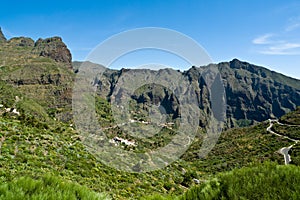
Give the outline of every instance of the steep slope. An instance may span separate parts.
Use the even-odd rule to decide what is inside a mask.
[[[280,145],[288,146],[294,143],[288,139],[280,136],[286,134],[290,137],[299,137],[300,133],[299,113],[300,107],[297,110],[289,113],[280,118],[278,124],[271,129],[280,135],[273,134],[266,130],[268,126],[269,122],[264,122],[252,127],[235,129],[224,132],[214,149],[206,159],[195,161],[198,171],[209,169],[211,173],[222,172],[209,177],[205,181],[201,181],[199,185],[193,187],[180,196],[164,196],[156,195],[144,198],[145,200],[158,199],[164,200],[173,199],[183,200],[212,199],[293,199],[297,199],[299,195],[299,184],[300,168],[300,148],[298,142],[290,151],[292,162],[288,165],[283,166],[283,157],[280,153]],[[191,148],[186,159],[192,158],[193,147]],[[211,165],[203,165],[206,161]],[[229,166],[235,166],[234,169]],[[269,162],[270,160],[276,162]]]
[[[9,39],[8,41],[4,40],[0,43],[0,79],[3,86],[7,84],[7,87],[3,87],[2,93],[5,93],[4,89],[10,87],[19,94],[20,100],[17,104],[21,104],[23,100],[21,96],[37,103],[42,107],[44,111],[52,117],[56,117],[63,120],[70,120],[70,114],[67,113],[71,111],[71,92],[73,79],[74,75],[71,69],[71,56],[70,52],[60,38],[56,37],[43,40],[41,39],[35,42],[31,38],[21,37],[18,37]],[[0,103],[5,104],[9,104],[8,99],[3,97],[2,96]],[[31,112],[32,115],[40,115],[39,110],[35,112]],[[10,101],[14,100],[16,96],[13,96]]]
[[[180,159],[169,166],[163,169],[147,173],[138,173],[134,174],[116,170],[103,164],[87,151],[82,143],[81,136],[71,127],[61,123],[53,124],[43,124],[9,116],[0,117],[0,174],[1,180],[9,182],[16,178],[24,176],[34,177],[36,179],[42,177],[46,173],[50,174],[85,185],[98,192],[106,192],[115,199],[136,199],[144,195],[149,195],[153,193],[181,195],[187,188],[192,187],[200,181],[200,183],[210,180],[211,176],[218,173],[245,166],[249,166],[268,161],[272,161],[284,164],[283,157],[278,151],[281,147],[293,144],[286,139],[269,133],[266,129],[270,124],[266,122],[247,128],[238,128],[222,133],[218,142],[210,154],[203,158],[199,158],[198,151],[201,144],[201,138],[196,139],[187,152]],[[102,104],[103,112],[106,108],[107,104]],[[5,108],[0,108],[1,112]],[[292,159],[296,158],[292,154]]]
[[[227,118],[229,127],[233,127],[237,125],[243,126],[252,124],[255,122],[260,122],[270,118],[276,117],[277,118],[294,109],[300,104],[300,81],[269,70],[267,69],[234,59],[233,61],[216,64],[211,64],[210,67],[213,66],[218,68],[222,78],[226,93],[227,105]],[[205,89],[205,82],[203,87],[203,84],[201,80],[201,75],[205,67],[199,68],[194,67],[187,71],[186,74],[194,82],[199,86],[201,95],[204,87]],[[200,105],[203,103],[199,101]]]
[[[266,69],[262,67],[260,67],[244,62],[235,59],[228,63],[220,63],[218,67],[225,82],[228,107],[228,116],[234,124],[234,120],[249,120],[262,121],[274,117],[278,118],[286,113],[296,109],[296,108],[300,103],[300,81]]]
[[[210,107],[210,101],[211,101],[207,84],[202,76],[208,68],[213,67],[217,68],[220,72],[225,89],[227,102],[227,127],[245,126],[266,120],[270,118],[278,118],[294,109],[300,105],[300,80],[294,79],[272,71],[262,67],[254,65],[235,59],[229,62],[225,62],[202,67],[193,67],[181,74],[186,77],[194,87],[198,101],[199,108],[203,111],[200,117],[200,125],[205,127],[207,123],[206,120],[208,113],[211,112]],[[176,104],[176,98],[170,96],[169,92],[153,85],[144,87],[143,91],[139,90],[139,94],[133,94],[132,98],[142,107],[147,108],[151,104],[157,104],[157,100],[163,102],[167,105],[173,105],[170,107],[165,106],[166,111],[178,117],[178,101]],[[135,70],[123,69],[118,71],[107,69],[104,74],[100,77],[95,78],[95,82],[98,86],[97,94],[104,98],[110,99],[112,94],[119,79],[129,71]],[[175,71],[170,69],[164,69],[169,71],[165,73],[175,73]],[[75,62],[77,71],[80,65],[80,62]],[[149,70],[144,69],[145,74],[149,73]],[[160,93],[154,91],[161,91]]]
[[[227,102],[227,127],[245,126],[271,118],[275,117],[277,118],[294,109],[300,105],[300,81],[252,64],[235,59],[229,62],[225,62],[202,67],[192,67],[187,71],[180,73],[191,82],[195,89],[199,107],[201,109],[200,118],[200,126],[204,127],[208,125],[207,118],[211,111],[209,89],[203,77],[204,71],[209,67],[214,67],[218,68],[222,78],[225,89]],[[0,79],[6,84],[12,85],[18,91],[27,97],[41,104],[51,116],[66,121],[71,120],[71,97],[72,85],[75,75],[72,71],[72,63],[74,66],[74,71],[77,72],[82,62],[71,62],[72,56],[66,45],[62,41],[59,37],[40,39],[35,42],[30,38],[22,37],[12,38],[8,41],[0,30]],[[147,110],[151,104],[156,104],[163,101],[164,110],[174,118],[180,115],[178,108],[178,101],[172,92],[149,84],[132,96],[133,100],[139,107],[143,107]],[[120,78],[129,71],[128,69],[116,70],[106,69],[105,73],[100,77],[95,78],[94,84],[98,85],[97,94],[101,97],[109,100]],[[168,73],[172,73],[176,71],[169,69],[165,69],[161,72]]]
[[[180,196],[159,196],[159,195],[143,198],[143,200],[208,200],[221,199],[226,200],[249,199],[266,200],[297,199],[299,195],[299,183],[298,179],[300,178],[300,168],[293,166],[277,166],[271,163],[266,163],[266,164],[239,169],[229,172],[220,174],[214,178],[199,186],[194,187],[182,195]]]

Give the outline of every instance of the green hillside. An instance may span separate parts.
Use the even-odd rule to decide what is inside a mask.
[[[178,196],[164,196],[156,195],[143,198],[145,200],[197,200],[212,200],[219,199],[226,200],[249,199],[266,200],[299,199],[300,193],[300,186],[299,182],[300,174],[300,168],[295,166],[280,166],[273,163],[267,163],[256,166],[247,167],[219,174],[202,185],[193,187],[182,195]]]
[[[267,199],[273,200],[274,199],[299,199],[300,195],[300,178],[300,148],[299,143],[296,143],[291,150],[290,154],[292,161],[290,165],[279,165],[275,162],[264,162],[260,164],[256,162],[252,162],[248,167],[244,167],[226,172],[219,173],[205,181],[198,186],[195,186],[185,192],[184,194],[176,196],[163,196],[159,194],[143,198],[146,200],[166,200],[170,199],[185,200],[200,200],[205,199],[209,200],[216,199]],[[298,107],[296,111],[286,114],[279,120],[283,124],[275,124],[274,131],[284,136],[287,136],[291,138],[296,138],[300,135],[300,130],[298,121],[300,108]],[[223,135],[241,132],[243,130],[248,133],[260,132],[262,135],[267,133],[263,131],[267,124],[263,123],[260,125],[253,127],[229,131]],[[244,148],[238,150],[239,153],[231,156],[236,156],[234,160],[238,162],[244,158],[252,157],[250,152],[246,152],[247,146]],[[262,146],[267,144],[273,146],[272,142],[262,141],[260,142]],[[227,142],[234,142],[241,141],[232,135],[232,140]],[[216,148],[212,152],[216,150],[222,150],[224,158],[226,155],[226,150]],[[248,146],[252,143],[246,142],[246,137],[242,138]],[[290,146],[287,142],[285,146]],[[222,140],[218,143],[223,143]]]
[[[70,119],[71,103],[71,91],[74,74],[70,67],[72,61],[60,59],[61,57],[65,58],[65,57],[71,59],[69,51],[60,38],[56,37],[43,40],[41,39],[36,42],[29,38],[23,37],[17,37],[0,43],[0,86],[1,90],[0,99],[0,103],[4,104],[8,107],[13,105],[23,109],[26,112],[37,117],[42,120],[47,120],[48,116],[55,117],[62,120]],[[14,101],[16,96],[23,100],[19,103]]]
[[[66,124],[58,122],[46,126],[41,122],[31,121],[27,118],[23,119],[22,115],[17,117],[8,115],[0,117],[1,156],[0,157],[0,175],[2,182],[10,182],[19,177],[28,176],[36,179],[42,178],[45,173],[60,177],[65,180],[76,182],[89,188],[97,192],[105,192],[115,199],[136,199],[141,196],[150,195],[154,193],[165,194],[180,195],[187,189],[195,185],[193,179],[197,179],[203,182],[210,180],[212,175],[238,168],[245,166],[250,166],[267,161],[277,162],[283,164],[283,158],[281,154],[277,153],[277,150],[284,146],[289,146],[291,143],[285,139],[269,134],[266,130],[268,123],[263,123],[249,128],[235,129],[224,132],[211,153],[206,158],[198,158],[196,154],[198,151],[201,138],[198,138],[188,151],[181,159],[169,166],[161,170],[147,173],[140,173],[134,174],[118,171],[104,165],[86,150],[81,141],[80,137],[73,128]]]
[[[280,122],[287,124],[294,125],[300,125],[300,108],[299,106],[295,112],[291,112],[285,115],[280,118]]]

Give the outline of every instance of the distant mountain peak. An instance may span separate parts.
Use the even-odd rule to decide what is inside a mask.
[[[229,62],[230,67],[234,69],[241,69],[245,68],[250,65],[252,65],[247,62],[238,60],[239,59],[235,58],[233,60]]]

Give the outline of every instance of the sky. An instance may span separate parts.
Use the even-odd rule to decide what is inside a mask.
[[[294,0],[204,0],[134,0],[119,1],[115,0],[81,1],[55,1],[29,1],[2,1],[0,9],[0,26],[7,38],[22,36],[30,37],[34,39],[60,36],[71,51],[74,60],[83,61],[97,45],[116,34],[133,29],[147,27],[159,27],[174,30],[184,34],[193,39],[202,46],[209,55],[214,63],[231,60],[235,58],[265,67],[292,77],[300,79],[300,0]],[[136,57],[143,58],[145,62],[159,62],[179,68],[186,64],[168,53],[159,53],[143,51],[134,55],[128,54],[127,59],[121,58],[115,62],[123,67],[140,64],[143,60]],[[166,61],[161,61],[164,57]]]

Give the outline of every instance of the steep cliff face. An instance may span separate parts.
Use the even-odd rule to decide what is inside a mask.
[[[233,125],[235,122],[242,123],[246,120],[253,121],[262,121],[267,119],[276,117],[277,118],[292,110],[296,109],[296,107],[300,105],[300,81],[260,67],[244,62],[238,61],[236,59],[228,63],[220,63],[218,66],[223,78],[226,90],[228,109],[228,117]]]
[[[229,62],[225,62],[202,67],[193,67],[182,73],[194,86],[198,102],[199,107],[201,111],[200,124],[204,126],[207,124],[206,118],[208,113],[211,112],[210,104],[211,102],[209,90],[207,84],[203,78],[203,74],[206,68],[211,67],[215,67],[219,70],[226,93],[227,111],[227,127],[245,126],[271,118],[277,118],[294,109],[300,105],[300,81],[252,64],[235,59]],[[137,103],[144,105],[140,107],[147,108],[151,104],[157,104],[157,100],[163,103],[167,111],[175,116],[179,116],[178,109],[178,103],[171,93],[156,86],[151,86],[151,91],[148,86],[142,91],[135,93],[132,97]],[[109,99],[119,78],[127,70],[114,71],[107,69],[103,76],[96,80],[98,87],[97,93],[103,97],[107,97]]]

